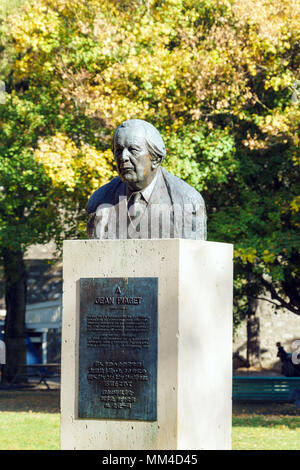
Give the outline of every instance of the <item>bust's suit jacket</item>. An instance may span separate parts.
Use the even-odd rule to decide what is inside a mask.
[[[133,226],[128,216],[126,190],[126,184],[117,177],[107,184],[101,187],[93,193],[88,202],[86,209],[91,215],[88,225],[88,238],[112,239],[125,238],[184,238],[206,240],[206,213],[204,201],[200,193],[182,180],[171,174],[160,166],[157,172],[157,179],[146,208],[140,220],[138,227]]]

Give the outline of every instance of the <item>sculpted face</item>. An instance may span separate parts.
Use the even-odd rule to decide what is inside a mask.
[[[146,144],[145,137],[145,130],[140,126],[136,125],[122,128],[119,129],[114,141],[114,155],[120,179],[133,191],[142,190],[152,182],[160,162],[152,161],[151,160]]]

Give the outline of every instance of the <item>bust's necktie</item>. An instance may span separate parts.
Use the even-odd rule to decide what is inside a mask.
[[[128,212],[130,220],[135,224],[133,225],[137,225],[142,215],[145,208],[145,203],[140,192],[135,192],[137,193],[132,193],[128,200]]]

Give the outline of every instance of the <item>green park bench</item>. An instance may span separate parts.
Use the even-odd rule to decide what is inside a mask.
[[[233,376],[233,393],[232,397],[234,401],[256,401],[289,402],[295,401],[291,397],[292,391],[296,389],[300,390],[300,377],[263,376]]]

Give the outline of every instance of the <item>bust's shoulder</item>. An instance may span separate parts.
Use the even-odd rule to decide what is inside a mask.
[[[181,179],[176,176],[169,173],[166,169],[162,168],[162,173],[171,195],[181,199],[187,202],[192,202],[198,204],[205,204],[202,196],[197,190]]]
[[[117,188],[122,183],[119,177],[115,177],[113,180],[97,189],[90,197],[87,204],[86,209],[88,213],[92,213],[96,211],[97,207],[101,204],[112,204],[114,199],[114,195]]]

